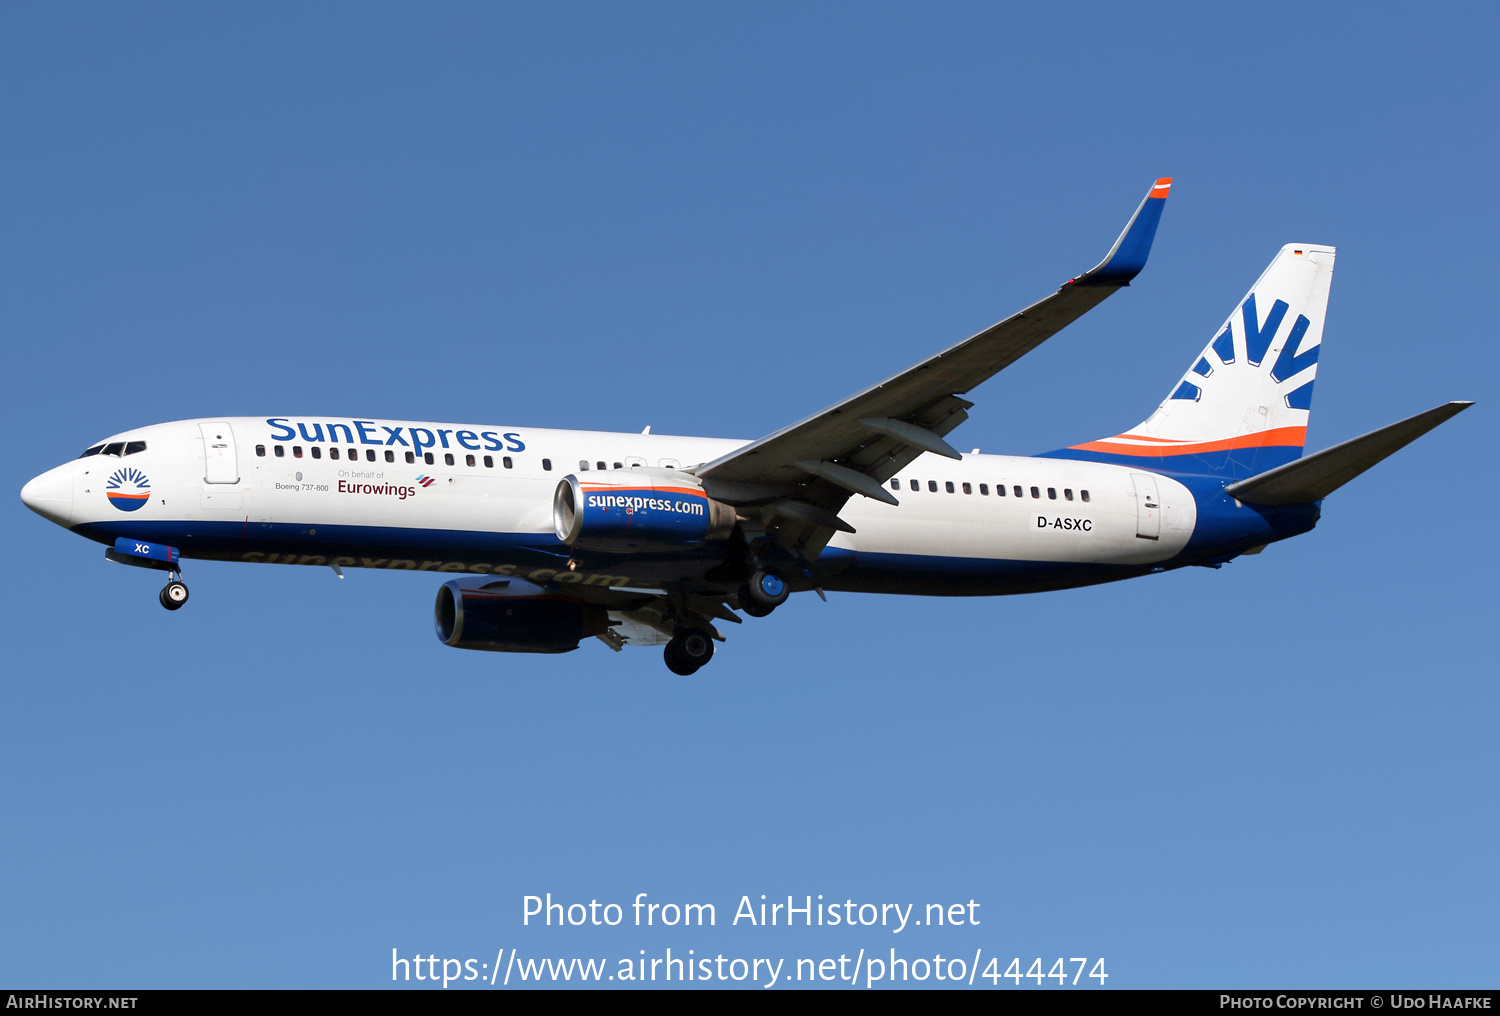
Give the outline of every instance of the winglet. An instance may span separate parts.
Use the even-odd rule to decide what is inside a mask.
[[[1103,261],[1088,272],[1071,281],[1070,285],[1125,287],[1145,266],[1172,182],[1171,177],[1157,179]]]

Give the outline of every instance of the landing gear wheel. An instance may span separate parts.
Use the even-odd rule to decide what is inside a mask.
[[[160,605],[169,610],[176,610],[180,608],[187,602],[189,595],[188,587],[181,581],[173,580],[162,589],[159,595]]]
[[[772,613],[773,608],[760,606],[746,591],[743,586],[738,597],[740,609],[749,616],[759,618],[767,616]]]
[[[665,648],[664,659],[669,669],[682,676],[691,675],[711,660],[714,654],[712,635],[704,629],[688,627],[679,629]]]
[[[744,611],[752,616],[765,616],[786,600],[790,591],[786,582],[777,572],[766,569],[758,569],[750,578],[740,591],[740,602]]]

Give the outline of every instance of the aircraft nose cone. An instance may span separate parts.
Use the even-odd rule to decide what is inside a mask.
[[[70,464],[52,469],[34,478],[22,488],[21,499],[26,506],[50,521],[66,527],[71,524],[73,487],[72,468]]]

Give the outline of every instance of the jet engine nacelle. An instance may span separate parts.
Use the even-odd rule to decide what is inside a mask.
[[[699,479],[681,471],[632,469],[583,478],[571,474],[561,480],[554,496],[554,519],[556,534],[563,543],[581,550],[605,552],[669,551],[699,546],[710,540],[727,538],[735,528],[735,509],[707,496]]]
[[[609,624],[607,609],[558,594],[520,579],[467,578],[450,580],[439,589],[435,609],[435,624],[438,637],[444,644],[458,648],[504,652],[559,653],[575,650],[582,639],[603,633]]]

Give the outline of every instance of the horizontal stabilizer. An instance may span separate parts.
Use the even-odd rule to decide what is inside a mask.
[[[1303,504],[1318,501],[1406,445],[1473,404],[1466,401],[1455,401],[1278,467],[1226,487],[1225,491],[1239,501],[1272,506]]]

